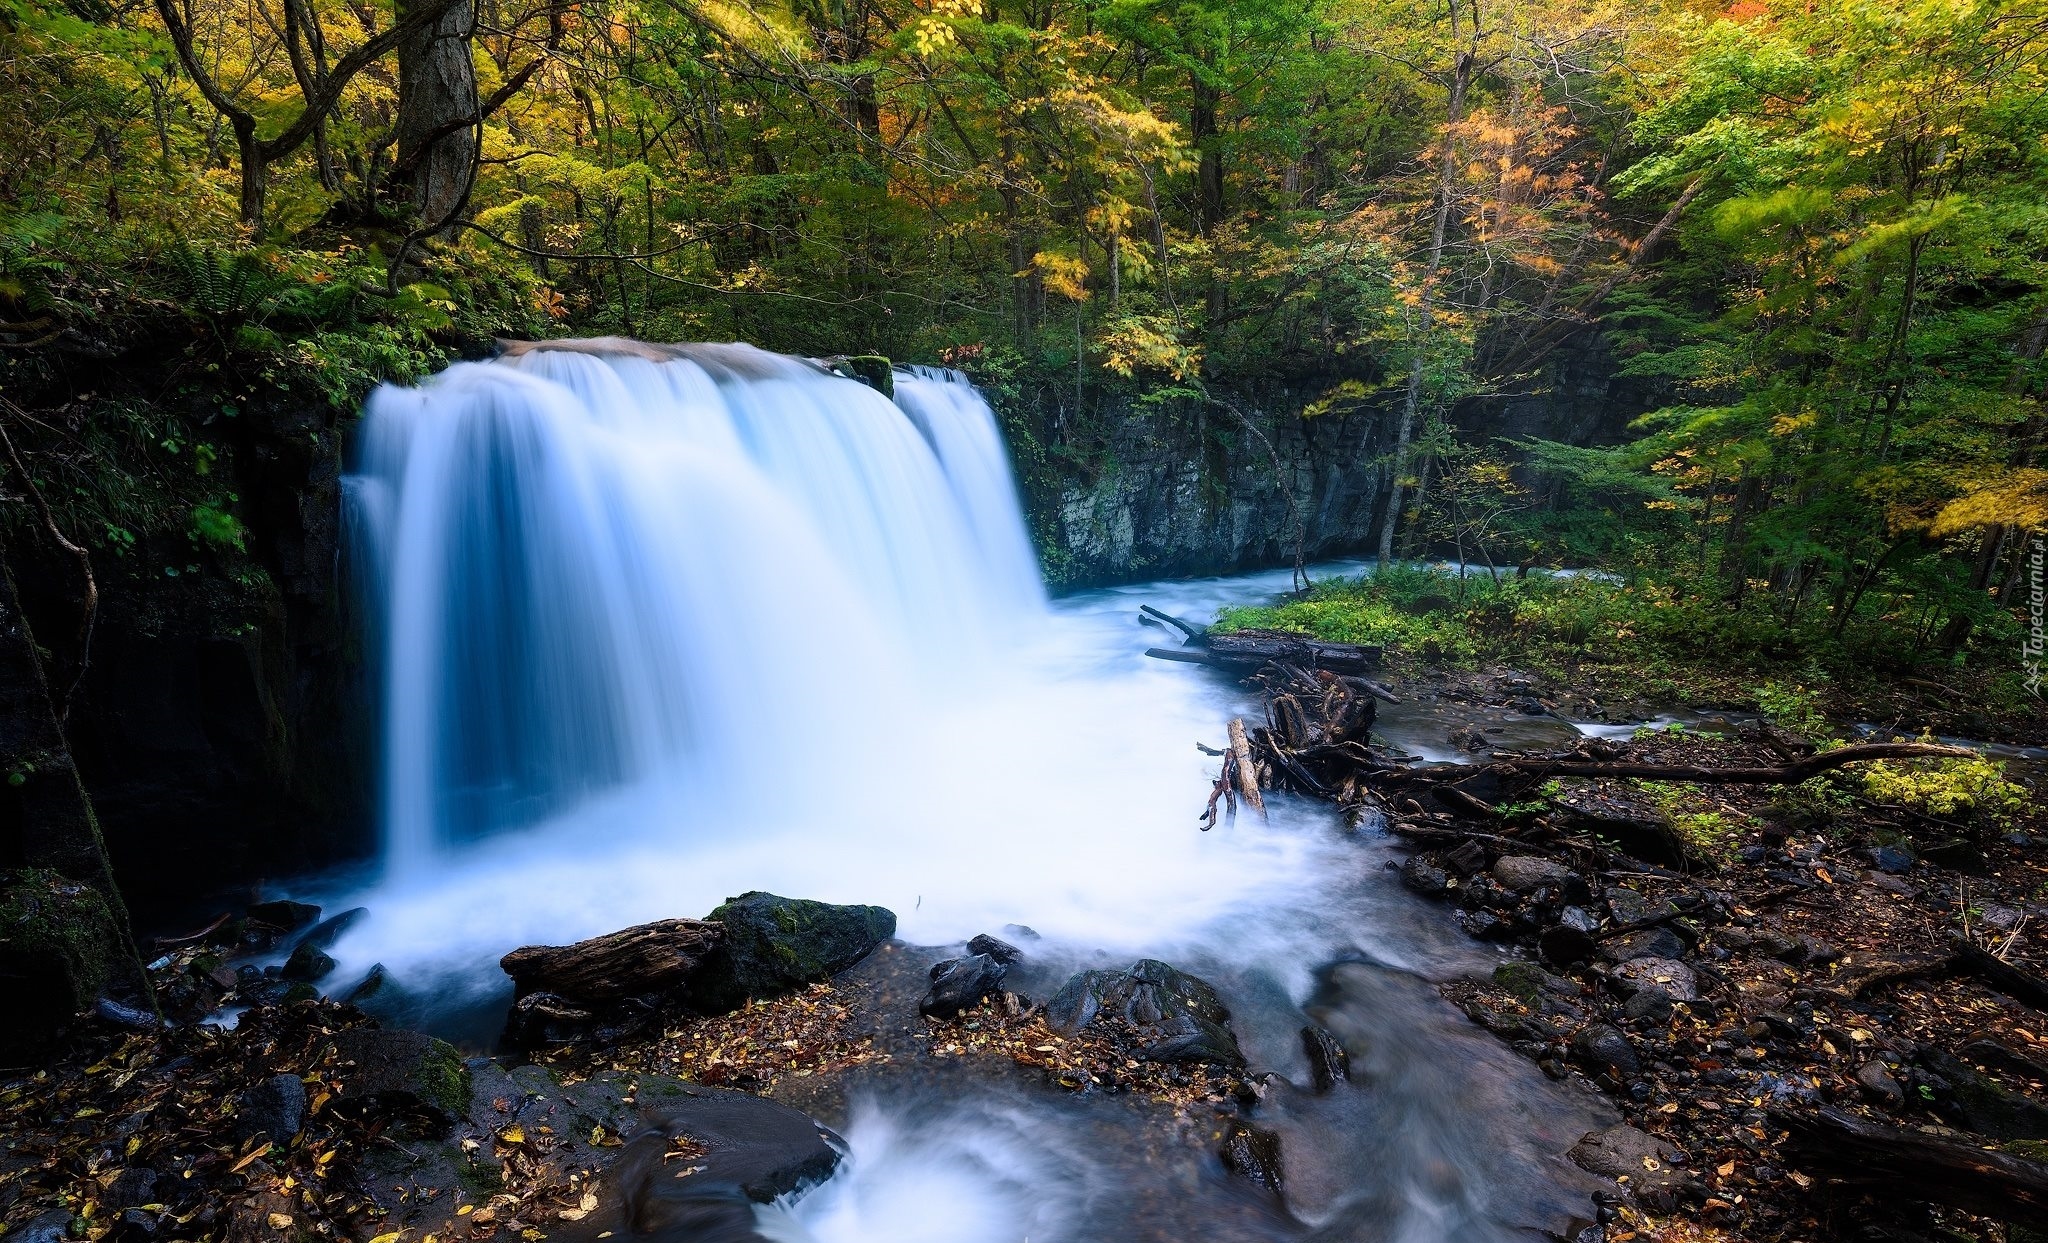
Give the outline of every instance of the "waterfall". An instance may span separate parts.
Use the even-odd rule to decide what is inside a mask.
[[[460,841],[546,819],[611,789],[646,783],[669,785],[691,817],[710,818],[847,776],[848,739],[871,736],[914,707],[918,688],[965,674],[1045,605],[993,413],[958,373],[898,373],[897,402],[813,364],[740,345],[668,347],[605,339],[519,346],[493,362],[457,364],[418,388],[381,387],[365,407],[359,468],[346,485],[381,667],[382,810],[389,870],[414,873]]]

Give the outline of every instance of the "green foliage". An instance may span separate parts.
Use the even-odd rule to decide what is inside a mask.
[[[196,542],[221,550],[231,550],[237,553],[246,553],[247,528],[231,513],[213,506],[201,504],[192,508],[190,534]]]
[[[1832,735],[1831,728],[1820,706],[1822,694],[1803,685],[1768,682],[1756,689],[1755,696],[1759,709],[1769,723],[1813,743],[1826,742]]]
[[[1995,824],[2010,825],[2029,806],[2029,793],[2023,785],[2005,779],[2003,765],[1982,756],[1965,759],[1883,761],[1867,765],[1862,774],[1864,794],[1874,802],[1902,806],[1945,820],[1980,815]]]

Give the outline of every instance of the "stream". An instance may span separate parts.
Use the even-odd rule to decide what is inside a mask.
[[[1253,708],[1244,689],[1204,669],[1145,657],[1162,633],[1138,622],[1140,603],[1193,619],[1286,590],[1287,571],[1110,589],[1045,600],[992,415],[960,376],[899,370],[895,401],[803,363],[747,349],[602,342],[529,350],[373,397],[350,499],[358,572],[370,585],[384,685],[384,848],[377,875],[304,886],[322,904],[368,910],[332,950],[344,978],[385,966],[384,1016],[487,1046],[511,993],[496,958],[522,943],[560,944],[653,919],[700,915],[745,890],[891,908],[908,945],[942,947],[1024,925],[1033,980],[1156,956],[1215,984],[1252,1068],[1279,1074],[1258,1114],[1288,1154],[1283,1209],[1222,1172],[1213,1142],[1168,1141],[1136,1103],[967,1074],[885,1075],[848,1085],[842,1172],[794,1202],[762,1210],[763,1233],[794,1243],[1042,1243],[1088,1239],[1309,1239],[1468,1243],[1566,1233],[1590,1220],[1589,1184],[1560,1154],[1612,1115],[1472,1028],[1432,983],[1490,969],[1499,958],[1397,884],[1392,846],[1374,825],[1348,829],[1329,806],[1276,795],[1267,820],[1244,813],[1206,833],[1196,826],[1226,721]],[[1354,1061],[1353,1083],[1311,1095],[1299,1030],[1313,1018],[1340,1038]]]

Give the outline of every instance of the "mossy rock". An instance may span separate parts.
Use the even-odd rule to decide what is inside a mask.
[[[776,996],[824,980],[858,962],[883,941],[894,935],[897,918],[885,908],[863,905],[839,905],[752,892],[728,900],[707,917],[724,925],[723,943],[706,960],[691,983],[692,1002],[700,1009],[718,1013],[743,1006],[749,999]]]
[[[1509,961],[1496,966],[1492,979],[1495,985],[1526,1004],[1533,1004],[1540,998],[1545,982],[1545,972],[1534,963],[1522,961]]]
[[[343,1098],[421,1106],[446,1127],[468,1115],[472,1088],[472,1073],[452,1044],[417,1032],[356,1028],[338,1034],[334,1040],[340,1060],[354,1065],[344,1076]]]
[[[833,361],[836,370],[871,387],[886,397],[893,398],[893,364],[889,358],[878,355],[844,356]]]
[[[9,1018],[0,1028],[0,1058],[30,1057],[47,1049],[79,1013],[90,1008],[118,971],[126,952],[117,921],[100,891],[46,869],[19,869],[0,873],[0,1002]]]

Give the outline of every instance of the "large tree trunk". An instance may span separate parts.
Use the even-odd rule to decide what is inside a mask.
[[[396,180],[407,188],[422,224],[439,229],[451,223],[467,197],[478,154],[476,126],[479,103],[471,47],[476,21],[474,0],[460,0],[434,21],[409,34],[398,45],[399,77]]]

